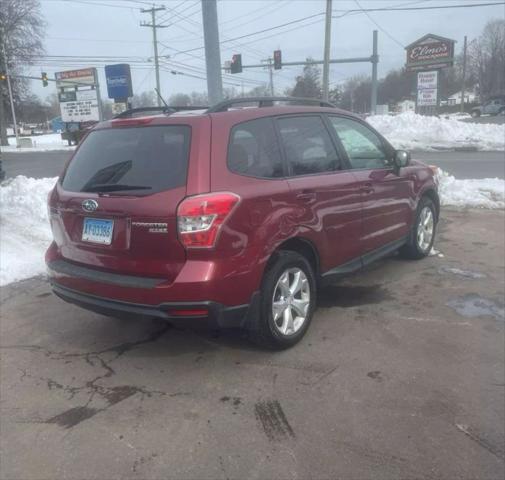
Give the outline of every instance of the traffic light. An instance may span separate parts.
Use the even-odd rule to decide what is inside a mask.
[[[241,54],[234,54],[231,61],[230,66],[230,72],[231,74],[240,73],[242,72],[242,61]]]
[[[273,54],[274,60],[274,69],[277,70],[281,69],[282,67],[282,57],[281,50],[275,50]]]
[[[6,74],[4,72],[0,72],[0,81],[5,81],[7,78]]]
[[[41,76],[43,87],[47,87],[48,85],[48,80],[47,73],[45,72],[41,72]]]

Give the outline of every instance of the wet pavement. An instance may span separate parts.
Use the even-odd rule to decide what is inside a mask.
[[[445,210],[436,247],[443,255],[415,262],[393,256],[374,265],[367,270],[321,292],[318,309],[306,338],[292,350],[275,353],[258,350],[242,334],[176,329],[161,321],[114,320],[78,309],[54,297],[43,279],[33,279],[2,289],[0,397],[0,479],[209,479],[220,478],[471,479],[502,479],[504,474],[505,448],[504,310],[505,284],[504,248],[505,212]]]

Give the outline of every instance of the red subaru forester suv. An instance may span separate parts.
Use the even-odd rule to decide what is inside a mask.
[[[318,288],[396,250],[411,258],[424,258],[432,248],[439,212],[439,198],[433,172],[428,166],[410,159],[408,152],[395,150],[382,136],[361,119],[326,102],[289,98],[251,98],[226,101],[205,110],[181,111],[168,107],[163,111],[129,111],[94,127],[79,145],[49,197],[50,220],[54,239],[45,256],[53,292],[66,301],[103,314],[115,316],[159,317],[171,320],[198,320],[219,327],[241,327],[247,329],[255,340],[276,349],[295,345],[307,331],[315,309]]]

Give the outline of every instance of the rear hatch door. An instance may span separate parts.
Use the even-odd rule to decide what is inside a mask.
[[[192,147],[192,139],[203,136],[194,134],[199,122],[186,125],[181,117],[172,124],[144,122],[140,118],[133,121],[109,122],[111,127],[94,130],[84,139],[57,185],[51,205],[52,209],[51,221],[55,239],[62,257],[69,261],[109,271],[127,274],[160,277],[171,281],[175,277],[185,261],[185,251],[178,239],[176,220],[177,205],[187,194],[187,179],[192,157],[199,157],[198,146]]]

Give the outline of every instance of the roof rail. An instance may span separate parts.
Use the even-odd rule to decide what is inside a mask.
[[[274,102],[285,102],[294,105],[315,104],[322,107],[336,108],[336,106],[326,101],[318,99],[312,98],[282,97],[274,96],[270,97],[247,97],[228,99],[214,105],[207,109],[206,113],[211,113],[224,112],[234,105],[246,103],[258,103],[258,107],[269,107],[273,106]]]
[[[160,106],[158,107],[152,106],[148,107],[144,107],[129,109],[124,111],[117,115],[113,117],[113,119],[132,118],[142,116],[148,114],[153,114],[158,113],[163,114],[170,115],[176,112],[182,111],[201,110],[205,110],[209,108],[206,106]]]

